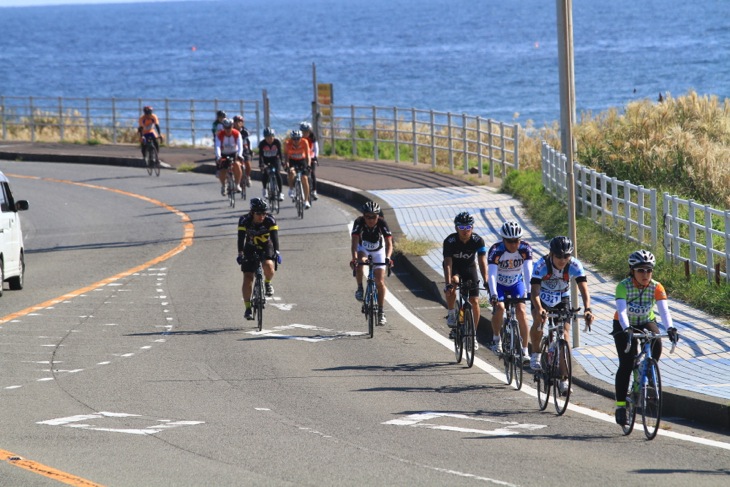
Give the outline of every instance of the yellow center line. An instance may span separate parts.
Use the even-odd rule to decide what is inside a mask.
[[[183,251],[193,244],[194,232],[194,226],[187,214],[175,208],[160,201],[141,195],[113,188],[74,181],[23,175],[9,174],[10,177],[47,181],[74,185],[87,188],[104,190],[139,199],[161,207],[179,216],[184,223],[183,237],[175,248],[140,265],[76,290],[0,318],[0,324],[10,321],[86,293],[143,270],[160,263]],[[79,487],[98,486],[102,485],[53,468],[31,460],[23,459],[18,455],[8,451],[0,449],[0,459],[10,464],[66,484]]]

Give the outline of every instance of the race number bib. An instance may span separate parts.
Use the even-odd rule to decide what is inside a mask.
[[[558,305],[561,301],[562,293],[558,291],[552,291],[541,289],[540,295],[540,299],[544,304],[546,306],[550,307],[554,307]]]

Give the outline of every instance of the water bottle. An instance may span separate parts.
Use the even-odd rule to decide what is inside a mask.
[[[464,313],[463,308],[461,308],[459,309],[458,322],[459,324],[463,324],[464,322]]]

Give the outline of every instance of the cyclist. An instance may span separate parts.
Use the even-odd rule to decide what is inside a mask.
[[[264,260],[262,264],[264,277],[265,295],[269,297],[273,296],[274,290],[271,282],[274,278],[275,270],[274,261],[281,262],[278,237],[278,226],[274,217],[268,213],[268,205],[265,200],[258,198],[252,198],[250,202],[250,212],[240,217],[238,224],[238,237],[237,241],[238,255],[237,261],[240,265],[244,276],[243,279],[242,292],[245,305],[245,318],[249,320],[253,319],[251,298],[253,290],[254,273],[258,267],[257,252],[262,253]]]
[[[549,253],[535,262],[531,280],[531,295],[533,324],[530,330],[532,350],[530,366],[534,370],[541,370],[539,349],[543,331],[547,310],[570,309],[570,278],[575,279],[583,301],[585,322],[589,327],[594,318],[590,306],[591,300],[584,268],[581,262],[572,256],[574,249],[573,243],[567,236],[553,237],[549,244]],[[568,380],[560,380],[559,387],[561,394],[567,394]],[[569,328],[567,325],[564,329],[564,339],[569,342]]]
[[[391,258],[393,250],[392,234],[386,222],[382,216],[380,207],[375,201],[367,201],[361,208],[363,215],[357,218],[354,222],[351,234],[351,249],[352,259],[349,266],[355,268],[356,274],[357,289],[354,296],[358,301],[362,301],[364,296],[363,283],[363,266],[355,266],[356,262],[364,260],[370,255],[374,263],[386,263],[390,268],[394,265]],[[386,295],[386,288],[384,283],[385,273],[385,267],[377,266],[373,272],[378,293],[378,325],[383,325],[387,322],[384,310],[384,303]]]
[[[655,305],[672,342],[676,342],[679,336],[671,315],[665,290],[661,283],[653,279],[653,272],[656,260],[651,251],[639,250],[630,254],[628,259],[629,267],[629,276],[617,284],[615,295],[616,310],[613,321],[613,334],[619,361],[619,365],[615,378],[615,391],[616,399],[615,420],[620,425],[626,424],[626,398],[634,362],[638,349],[638,339],[632,339],[630,351],[626,352],[629,337],[627,332],[631,328],[646,330],[659,335],[654,309]],[[662,351],[662,340],[655,340],[652,345],[652,357],[659,361]]]
[[[219,132],[223,129],[223,120],[227,118],[226,112],[222,110],[218,110],[216,114],[216,118],[212,124],[212,132],[214,141]]]
[[[304,192],[305,204],[306,209],[310,208],[308,175],[311,167],[311,153],[308,141],[304,139],[300,130],[295,130],[290,133],[285,145],[285,164],[288,169],[289,198],[294,198],[294,182],[296,170],[302,172],[301,179]]]
[[[146,140],[151,138],[158,152],[159,152],[159,142],[163,137],[160,130],[158,117],[153,113],[153,109],[150,105],[143,107],[143,115],[139,118],[138,125],[138,132],[140,136],[140,148],[144,157],[144,147]]]
[[[233,119],[235,129],[241,133],[243,144],[243,163],[245,179],[245,183],[248,188],[252,185],[250,181],[252,153],[251,149],[250,134],[248,130],[244,125],[244,118],[240,115],[236,115]]]
[[[488,285],[493,312],[492,322],[493,336],[492,350],[496,353],[501,352],[500,336],[505,308],[504,300],[506,295],[519,299],[515,309],[516,318],[519,325],[523,350],[523,360],[529,362],[527,317],[525,301],[528,291],[527,287],[532,277],[533,253],[530,244],[522,240],[523,230],[517,221],[510,220],[504,222],[499,233],[503,240],[492,245],[488,253]]]
[[[459,283],[460,279],[471,280],[472,284],[468,292],[468,298],[473,308],[475,331],[478,327],[480,317],[479,294],[479,276],[477,270],[477,265],[483,282],[487,283],[487,251],[484,239],[473,231],[475,221],[473,216],[465,211],[457,214],[454,220],[455,232],[449,235],[443,242],[443,264],[445,285],[444,292],[448,310],[447,324],[451,330],[449,338],[453,339],[457,320],[455,308],[456,298],[456,289]],[[479,349],[478,344],[475,340],[475,350]]]
[[[233,157],[232,167],[237,193],[242,191],[240,184],[242,176],[242,171],[239,161],[243,159],[243,144],[240,132],[233,128],[233,120],[225,118],[222,123],[224,129],[218,132],[215,138],[215,148],[216,166],[218,169],[218,177],[221,183],[221,195],[226,196],[227,189],[226,186],[227,173],[229,169],[229,164],[223,160],[223,156]]]
[[[276,137],[275,130],[270,127],[266,127],[263,132],[264,138],[258,143],[259,167],[262,175],[263,189],[263,197],[265,200],[268,196],[269,173],[267,169],[269,166],[276,168],[276,180],[279,193],[278,194],[279,201],[283,201],[284,197],[282,192],[283,184],[281,173],[282,148],[280,140]]]
[[[318,164],[319,145],[316,136],[312,130],[312,126],[309,122],[303,121],[300,125],[300,130],[305,138],[307,139],[310,145],[311,156],[310,177],[311,181],[310,186],[310,195],[312,200],[318,200],[317,189],[316,168]]]

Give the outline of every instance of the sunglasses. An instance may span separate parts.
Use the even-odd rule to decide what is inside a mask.
[[[254,212],[255,215],[266,215],[266,212]]]
[[[512,244],[520,242],[518,241],[520,240],[516,238],[514,239],[509,239],[505,238],[504,241],[506,243]]]
[[[558,259],[567,259],[571,257],[571,254],[555,254],[554,257]]]
[[[367,219],[376,219],[377,217],[377,215],[371,214],[367,214],[363,216]]]
[[[473,225],[456,225],[457,229],[463,231],[471,230],[473,227]]]
[[[649,268],[636,268],[635,271],[639,273],[644,273],[648,274],[653,272],[653,269]]]

